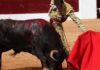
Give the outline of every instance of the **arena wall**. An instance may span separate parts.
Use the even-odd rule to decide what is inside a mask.
[[[75,12],[75,13],[79,18],[84,19],[89,19],[96,18],[97,17],[96,8],[96,0],[79,0],[79,12]],[[48,13],[41,13],[43,14],[39,13],[35,13],[31,14],[0,14],[0,19],[16,19],[20,20],[18,19],[22,20],[31,19],[38,18],[42,18],[48,20],[49,20]]]

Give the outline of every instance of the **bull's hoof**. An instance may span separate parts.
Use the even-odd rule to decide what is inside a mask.
[[[49,70],[49,68],[43,68],[43,70]]]

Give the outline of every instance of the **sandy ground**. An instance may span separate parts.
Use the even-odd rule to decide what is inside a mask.
[[[24,52],[22,52],[16,55],[17,56],[15,56],[11,54],[15,52],[13,50],[9,50],[11,51],[3,52],[2,57],[2,70],[33,70],[31,69],[35,70],[39,70],[41,69],[37,69],[41,67],[41,64],[38,58],[28,53]],[[66,21],[65,23],[64,21],[64,25],[63,23],[65,32],[67,38],[68,44],[70,47],[71,50],[73,46],[75,41],[80,34],[82,33],[77,27],[74,23],[75,22],[70,21]],[[88,30],[100,31],[100,19],[86,19],[82,20],[82,21]],[[66,61],[63,62],[63,67],[66,68],[67,64],[66,65]]]

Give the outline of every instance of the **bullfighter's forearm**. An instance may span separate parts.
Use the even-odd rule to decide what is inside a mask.
[[[75,16],[74,12],[70,12],[69,15],[70,18],[75,22],[82,32],[85,32],[86,31],[86,27],[82,24],[81,20],[76,16]]]

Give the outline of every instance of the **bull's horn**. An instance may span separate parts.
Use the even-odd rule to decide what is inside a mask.
[[[59,50],[53,50],[50,52],[50,56],[53,60],[58,61],[54,58],[54,54],[59,52],[57,51]]]

